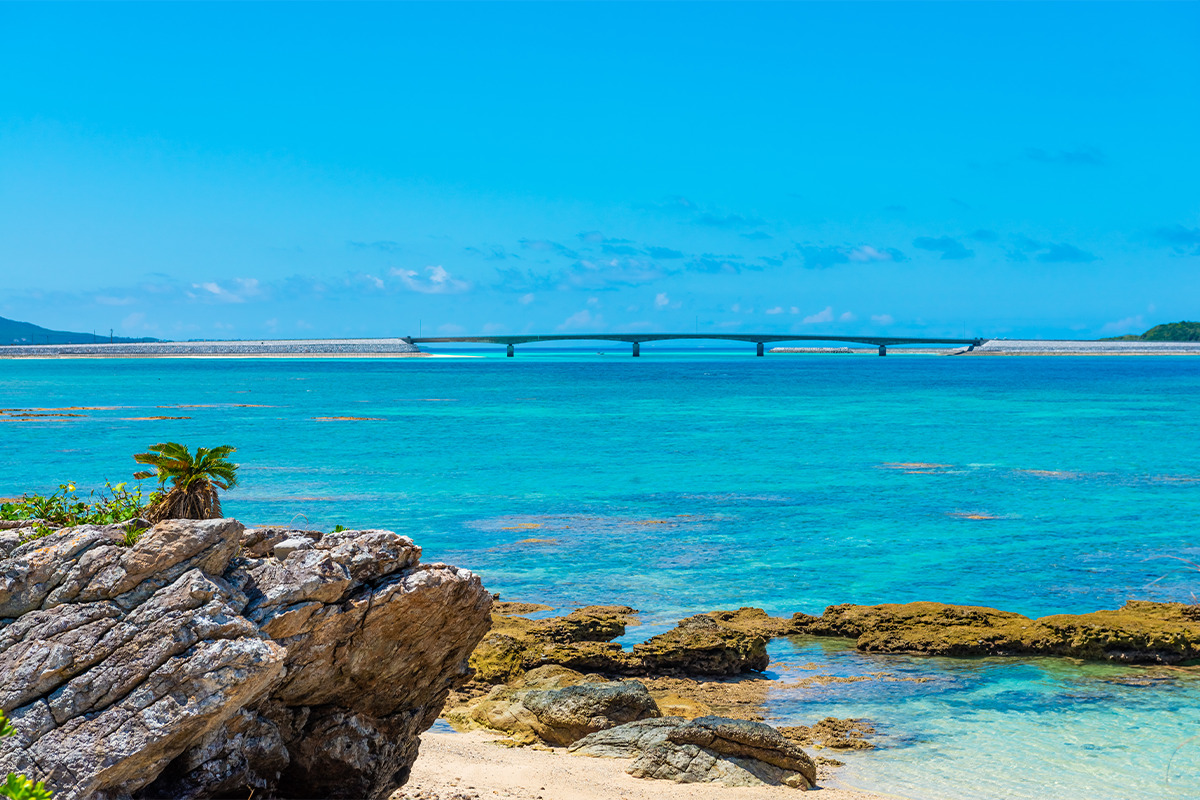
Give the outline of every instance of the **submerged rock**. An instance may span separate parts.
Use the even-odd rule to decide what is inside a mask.
[[[817,745],[834,749],[847,749],[852,750],[873,749],[874,745],[866,738],[876,733],[874,726],[866,720],[858,719],[841,719],[828,717],[811,726],[795,726],[780,728],[780,733],[797,744],[810,746]]]
[[[989,608],[925,602],[863,606],[849,604],[829,606],[821,616],[794,614],[791,627],[795,633],[856,638],[858,649],[870,652],[901,652],[951,656],[1008,655],[1051,655],[1134,663],[1173,663],[1200,658],[1200,607],[1186,604],[1129,601],[1120,609],[1077,615],[1053,615],[1034,620],[1022,615]]]
[[[471,573],[441,564],[419,565],[420,550],[408,539],[386,531],[355,531],[298,537],[289,531],[245,541],[240,523],[224,520],[159,522],[134,545],[125,547],[123,525],[68,528],[13,549],[0,563],[0,707],[12,720],[18,735],[0,740],[0,772],[17,771],[46,782],[61,800],[273,795],[277,797],[384,797],[404,782],[416,754],[418,735],[435,721],[449,691],[468,677],[467,657],[487,629],[490,596]],[[278,543],[299,538],[294,544],[272,555]]]

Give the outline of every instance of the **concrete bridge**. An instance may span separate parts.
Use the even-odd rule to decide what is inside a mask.
[[[808,341],[832,341],[877,346],[879,356],[885,356],[887,346],[912,345],[961,345],[972,349],[988,340],[981,338],[964,339],[897,337],[860,337],[833,335],[796,335],[693,333],[641,333],[613,334],[597,333],[593,334],[502,335],[488,336],[430,337],[404,337],[404,341],[414,345],[445,343],[487,343],[507,345],[507,357],[513,357],[515,345],[537,342],[570,341],[612,341],[632,344],[632,356],[640,357],[640,344],[644,342],[676,340],[717,340],[755,343],[757,347],[756,356],[763,356],[765,343]]]

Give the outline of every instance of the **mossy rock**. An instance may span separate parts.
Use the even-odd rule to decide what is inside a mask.
[[[766,650],[767,638],[758,633],[748,633],[722,625],[710,615],[697,615],[680,621],[676,628],[633,647],[633,655],[639,658],[646,672],[719,676],[734,675],[744,672],[765,670],[769,662]]]
[[[847,604],[828,607],[820,617],[796,613],[792,620],[792,632],[804,634],[855,638],[857,649],[869,652],[900,652],[947,656],[1014,655],[1051,655],[1132,663],[1176,663],[1200,657],[1200,607],[1177,603],[1130,601],[1123,608],[1080,615],[1054,615],[1034,620],[1019,614],[989,608],[924,602],[862,606]]]

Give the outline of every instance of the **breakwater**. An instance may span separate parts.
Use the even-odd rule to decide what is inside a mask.
[[[322,356],[345,357],[385,357],[428,356],[403,338],[383,339],[338,339],[176,342],[14,345],[0,347],[0,358],[43,358],[66,357],[86,358],[205,357],[318,357]]]

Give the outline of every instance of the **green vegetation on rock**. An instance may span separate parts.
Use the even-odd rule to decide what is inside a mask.
[[[140,487],[128,488],[124,482],[114,485],[106,482],[104,488],[90,491],[85,499],[79,496],[73,483],[60,484],[58,491],[48,496],[28,494],[0,504],[0,520],[13,521],[30,521],[33,533],[26,536],[27,541],[52,533],[54,528],[91,524],[102,525],[126,522],[141,517],[147,508],[162,497],[157,491],[145,496]]]
[[[148,452],[133,455],[137,463],[155,467],[134,474],[135,479],[156,478],[164,490],[168,480],[173,485],[147,510],[146,517],[152,522],[168,519],[191,519],[196,520],[220,518],[222,514],[218,489],[228,490],[236,486],[238,465],[227,459],[237,449],[228,445],[211,448],[197,448],[194,456],[187,447],[174,441],[149,446]]]
[[[1191,342],[1200,341],[1200,322],[1181,321],[1174,323],[1160,324],[1139,335],[1134,334],[1104,339],[1101,341],[1149,341],[1172,342]]]
[[[36,781],[15,773],[8,773],[3,783],[0,783],[0,798],[9,798],[9,800],[50,800],[52,792],[46,788],[44,782]],[[17,731],[11,724],[4,713],[0,710],[0,737],[6,737],[16,735]]]

